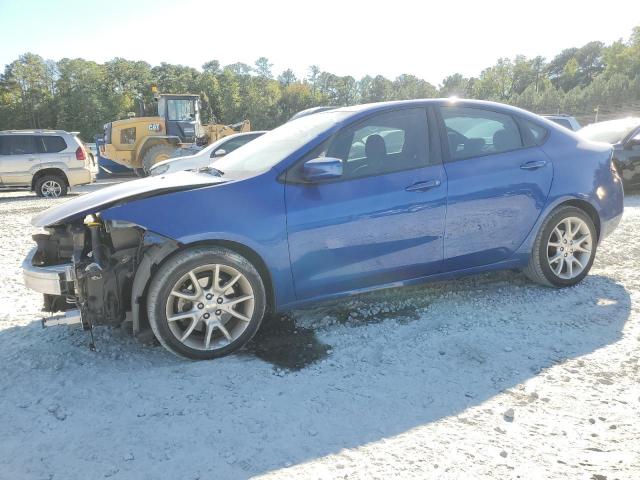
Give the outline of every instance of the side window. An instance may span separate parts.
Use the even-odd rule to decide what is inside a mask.
[[[62,151],[66,149],[67,145],[65,141],[62,137],[58,136],[42,136],[41,139],[44,145],[44,153],[57,153]]]
[[[135,144],[136,138],[136,128],[134,127],[129,127],[131,128],[126,128],[121,130],[120,137],[120,143],[124,145],[125,144]]]
[[[31,135],[8,135],[3,137],[3,141],[0,147],[0,154],[7,155],[11,155],[34,154],[38,152],[35,136]]]
[[[375,115],[353,126],[348,127],[338,133],[328,146],[324,155],[328,157],[340,158],[343,162],[344,173],[343,178],[356,178],[366,176],[383,174],[426,166],[429,162],[427,144],[428,135],[426,110],[421,108],[413,108]]]
[[[256,137],[243,136],[230,140],[217,149],[215,150],[217,151],[221,149],[225,151],[227,155],[229,153],[244,145]],[[212,156],[213,154],[216,152],[212,152]]]
[[[547,130],[543,127],[525,119],[519,118],[519,122],[521,126],[522,135],[525,146],[529,147],[532,146],[541,145],[546,138],[547,134]]]
[[[451,158],[457,160],[490,154],[505,152],[520,148],[524,146],[518,127],[513,117],[509,115],[479,108],[451,106],[441,106],[441,112],[445,125]]]

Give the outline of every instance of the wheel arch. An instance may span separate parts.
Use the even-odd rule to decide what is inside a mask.
[[[62,169],[53,167],[44,168],[37,171],[33,174],[31,182],[31,191],[35,190],[36,182],[42,177],[46,175],[55,175],[61,177],[68,187],[69,183],[68,179],[65,173]]]
[[[276,298],[273,281],[271,273],[261,255],[250,247],[237,241],[218,239],[213,240],[206,240],[198,241],[185,245],[184,248],[188,248],[202,246],[217,246],[227,248],[243,256],[254,265],[263,280],[267,297],[267,312],[275,310],[276,304]]]
[[[599,242],[601,238],[601,228],[602,228],[600,216],[596,207],[591,199],[587,197],[566,196],[562,196],[550,202],[545,208],[538,218],[534,226],[531,230],[527,238],[518,249],[515,255],[519,261],[525,264],[528,262],[529,255],[539,231],[544,222],[555,209],[562,206],[574,206],[586,212],[593,221],[596,228],[597,237]]]
[[[601,232],[601,224],[600,217],[595,207],[591,203],[587,201],[582,199],[575,198],[573,199],[569,199],[562,202],[554,207],[554,210],[559,207],[566,206],[573,206],[582,210],[590,217],[593,222],[596,229],[597,237],[598,241],[600,240]]]
[[[148,327],[146,308],[146,299],[151,279],[160,268],[175,255],[185,250],[197,247],[223,247],[233,251],[243,256],[255,266],[264,283],[267,300],[267,314],[276,310],[276,297],[271,273],[262,257],[253,249],[246,245],[235,241],[219,239],[207,239],[184,244],[180,244],[163,237],[157,244],[145,253],[135,273],[131,291],[131,302],[133,330],[136,334]]]

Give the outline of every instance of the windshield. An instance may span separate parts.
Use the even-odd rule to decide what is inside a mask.
[[[267,133],[232,152],[216,162],[215,167],[223,172],[236,171],[258,171],[267,170],[303,146],[318,135],[328,130],[336,123],[349,116],[352,112],[339,112],[331,111],[306,116],[287,123]]]
[[[625,119],[602,122],[589,125],[579,130],[578,133],[585,138],[589,140],[609,143],[614,144],[621,142],[632,130],[640,126],[640,119],[634,118],[627,118]]]
[[[168,119],[172,121],[189,121],[195,119],[196,107],[194,99],[170,99],[167,101]]]

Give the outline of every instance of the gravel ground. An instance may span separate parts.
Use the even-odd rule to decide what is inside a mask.
[[[97,352],[90,352],[85,331],[64,327],[42,330],[37,320],[42,298],[22,285],[20,262],[31,246],[29,217],[61,200],[43,200],[24,192],[0,192],[0,231],[2,286],[0,305],[0,479],[228,479],[254,477],[277,478],[427,478],[640,479],[640,196],[628,196],[622,224],[601,246],[593,270],[580,286],[559,291],[531,285],[519,272],[504,272],[367,295],[274,319],[244,353],[216,361],[195,363],[179,360],[159,347],[144,345],[119,329],[96,328]]]

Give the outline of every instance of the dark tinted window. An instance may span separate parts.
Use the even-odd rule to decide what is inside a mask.
[[[442,106],[441,110],[446,129],[451,157],[456,160],[504,152],[520,148],[524,146],[518,127],[513,117],[509,115],[479,108],[451,106]]]
[[[5,155],[10,155],[33,154],[38,152],[36,141],[36,137],[32,135],[7,135],[2,137],[2,142],[0,145],[0,154]]]
[[[545,139],[547,134],[547,130],[543,127],[532,122],[528,120],[522,119],[520,117],[519,121],[521,126],[522,136],[526,147],[537,145],[541,145]]]
[[[426,111],[421,108],[395,111],[376,115],[354,126],[348,127],[338,133],[326,149],[325,156],[343,159],[344,173],[344,178],[354,178],[363,176],[376,175],[421,167],[428,164],[427,136],[428,138]]]
[[[59,136],[42,136],[41,139],[44,145],[44,153],[55,153],[60,152],[66,149],[67,147],[65,140]]]

